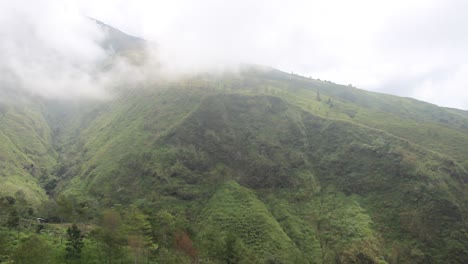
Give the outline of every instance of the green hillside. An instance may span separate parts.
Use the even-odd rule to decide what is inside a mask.
[[[236,73],[203,74],[167,81],[145,83],[144,87],[118,88],[112,98],[104,101],[80,100],[66,102],[41,99],[0,100],[0,263],[464,263],[468,257],[468,112],[440,107],[412,99],[364,91],[356,88],[298,76],[259,66],[245,66]],[[122,32],[114,32],[123,48],[126,40]],[[44,218],[47,223],[38,223],[37,217]]]
[[[44,190],[42,187],[48,182],[50,173],[51,173],[56,163],[56,153],[51,144],[51,133],[48,125],[42,115],[40,107],[29,105],[22,105],[14,106],[7,103],[0,104],[0,176],[2,180],[0,187],[0,194],[8,196],[13,196],[18,192],[24,194],[25,198],[36,206],[48,199]]]
[[[60,176],[62,180],[56,191],[76,198],[81,201],[98,201],[101,206],[107,207],[116,204],[135,204],[149,211],[168,210],[179,217],[189,211],[192,218],[185,221],[205,222],[206,214],[214,209],[203,209],[222,193],[224,183],[234,181],[247,188],[254,190],[282,228],[277,231],[288,237],[302,253],[301,260],[296,262],[325,263],[338,258],[348,263],[361,258],[376,262],[381,261],[407,263],[441,260],[449,256],[456,261],[465,258],[466,233],[466,170],[447,153],[441,154],[427,146],[422,146],[411,140],[359,122],[345,114],[344,105],[339,99],[322,91],[318,101],[317,91],[304,87],[310,95],[299,97],[287,86],[288,82],[271,84],[268,78],[264,84],[258,83],[261,77],[249,71],[245,75],[205,76],[173,83],[154,84],[155,88],[128,91],[115,100],[87,107],[85,113],[67,120],[82,129],[78,136],[66,131],[58,135],[62,145],[60,157],[64,158]],[[318,204],[323,199],[331,199],[332,206],[325,205],[330,216],[344,214],[333,222],[340,231],[332,236],[333,248],[328,241],[320,245],[320,234],[318,224],[323,216],[317,214]],[[348,242],[341,232],[350,233],[345,227],[357,225],[356,243]],[[195,237],[203,236],[207,228],[197,224],[192,227]],[[386,113],[346,103],[365,114]],[[443,127],[449,131],[462,131],[460,127],[444,125],[434,120],[432,125]],[[400,122],[410,134],[411,122],[423,124],[417,117],[411,117],[414,121]],[[261,259],[267,256],[251,251],[252,256]],[[219,257],[208,255],[209,250],[199,253],[220,261]],[[225,216],[236,219],[236,208],[232,208],[232,215]],[[278,209],[278,203],[295,209]],[[399,98],[404,102],[418,104],[420,102]],[[221,226],[222,232],[229,234],[230,228]],[[240,248],[246,247],[240,236],[238,244]],[[343,206],[343,210],[335,210],[336,203]],[[70,145],[67,138],[80,143]],[[200,248],[209,247],[200,240]],[[284,222],[282,214],[287,214],[288,220]],[[346,206],[349,198],[354,202]],[[414,251],[406,250],[410,244]]]
[[[206,252],[207,258],[221,262],[252,263],[262,263],[265,261],[284,263],[288,262],[303,263],[308,261],[302,255],[300,250],[296,246],[262,202],[256,198],[254,192],[242,187],[234,181],[225,184],[211,197],[203,211],[198,221],[201,227],[198,239],[201,245],[206,248]],[[218,251],[211,249],[218,249]]]

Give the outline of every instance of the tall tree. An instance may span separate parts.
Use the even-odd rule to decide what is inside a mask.
[[[79,263],[81,258],[81,252],[84,245],[83,241],[83,237],[81,233],[81,230],[76,226],[78,225],[74,224],[72,226],[67,228],[67,239],[66,246],[65,251],[66,249],[65,259],[70,263]]]
[[[120,258],[122,253],[121,246],[125,243],[125,239],[122,235],[121,228],[121,215],[115,210],[111,209],[106,211],[105,211],[102,217],[100,225],[100,230],[98,233],[97,239],[99,240],[103,248],[104,253],[106,256],[107,260],[106,262],[111,264],[114,263],[114,260]]]

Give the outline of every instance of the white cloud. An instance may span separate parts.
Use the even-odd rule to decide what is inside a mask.
[[[166,64],[179,69],[210,69],[241,62],[269,65],[287,71],[345,84],[351,83],[361,88],[417,98],[442,105],[468,109],[466,62],[468,58],[468,22],[468,4],[461,0],[415,0],[409,1],[397,0],[315,1],[297,0],[218,1],[214,0],[196,1],[183,0],[163,1],[84,0],[63,2],[50,0],[42,0],[30,8],[25,1],[13,5],[30,11],[25,15],[41,20],[39,28],[44,28],[45,38],[52,38],[51,42],[44,41],[45,46],[59,47],[56,51],[61,55],[70,51],[59,48],[68,46],[72,55],[69,60],[77,58],[85,62],[101,56],[102,51],[94,49],[95,36],[78,15],[85,14],[110,24],[126,32],[157,42],[161,58]],[[85,40],[76,39],[85,36]]]
[[[99,93],[101,89],[95,89],[91,74],[97,66],[97,62],[105,58],[105,52],[99,47],[98,42],[103,35],[93,23],[81,15],[75,6],[56,1],[24,1],[20,0],[6,4],[2,2],[0,14],[2,18],[0,25],[0,32],[2,40],[0,44],[0,53],[2,58],[0,62],[1,76],[0,81],[5,81],[8,73],[10,84],[24,88],[32,92],[49,95],[55,97],[79,95],[85,93]]]
[[[109,96],[107,88],[114,85],[136,80],[141,77],[140,72],[124,60],[117,57],[112,57],[111,51],[104,49],[101,44],[106,35],[105,31],[83,13],[77,3],[71,1],[47,0],[39,0],[33,1],[17,0],[13,2],[0,2],[0,36],[2,40],[0,44],[0,88],[7,89],[20,89],[42,97],[69,99],[80,97],[105,98]],[[111,67],[103,68],[109,65],[110,59],[114,62]]]

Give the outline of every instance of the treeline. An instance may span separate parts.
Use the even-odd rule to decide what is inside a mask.
[[[125,206],[116,205],[109,209],[92,208],[89,203],[78,203],[72,198],[62,197],[53,204],[49,203],[50,208],[42,208],[35,211],[26,203],[23,193],[19,192],[13,197],[0,197],[0,263],[22,263],[27,264],[64,263],[198,263],[198,252],[192,240],[192,234],[184,217],[164,210],[154,213],[145,212],[134,206]],[[48,217],[44,219],[42,214],[46,213]]]

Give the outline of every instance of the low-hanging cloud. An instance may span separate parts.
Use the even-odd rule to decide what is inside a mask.
[[[99,44],[105,34],[85,16],[93,17],[131,34],[157,43],[157,60],[169,72],[191,72],[224,68],[241,63],[253,63],[271,66],[287,71],[345,84],[351,83],[360,88],[417,98],[441,105],[468,109],[468,50],[468,19],[465,15],[468,5],[462,0],[373,1],[369,0],[343,1],[339,0],[321,1],[292,0],[220,1],[213,0],[195,1],[186,0],[160,1],[87,0],[77,1],[40,0],[35,2],[20,0],[0,6],[0,35],[9,41],[0,43],[0,55],[5,58],[0,64],[3,83],[19,84],[26,89],[50,96],[106,96],[104,87],[112,85],[123,76],[138,76],[143,79],[155,75],[155,64],[137,70],[121,60],[111,71],[101,73],[99,68],[109,55]],[[129,71],[133,74],[118,74]]]
[[[81,12],[77,5],[72,2],[49,0],[27,1],[20,0],[9,3],[0,2],[0,36],[2,40],[0,44],[0,89],[6,93],[16,90],[48,98],[69,99],[86,97],[91,98],[105,98],[109,96],[109,87],[135,81],[142,77],[140,68],[130,63],[126,59],[115,55],[113,51],[106,48],[102,44],[108,32],[101,26]]]
[[[99,6],[84,4],[86,11],[129,32],[159,42],[162,59],[177,68],[210,67],[241,62],[262,64],[275,67],[288,72],[292,72],[345,84],[351,83],[360,88],[416,98],[441,105],[468,109],[468,77],[466,72],[468,57],[468,18],[465,14],[468,9],[467,2],[462,0],[393,0],[379,1],[367,0],[345,1],[340,0],[320,1],[301,0],[279,1],[275,0],[237,1],[228,2],[212,0],[198,1],[183,0],[165,1],[154,1],[134,0],[131,4],[126,1],[100,1]]]
[[[62,4],[58,1],[24,1],[20,0],[8,3],[2,2],[0,14],[1,19],[0,30],[2,41],[0,45],[0,54],[2,58],[0,62],[0,70],[2,86],[12,87],[26,90],[32,93],[54,97],[80,96],[86,94],[93,96],[103,96],[101,89],[97,89],[93,75],[100,62],[105,58],[105,51],[97,45],[102,38],[102,34],[92,21],[88,21],[72,7]]]

